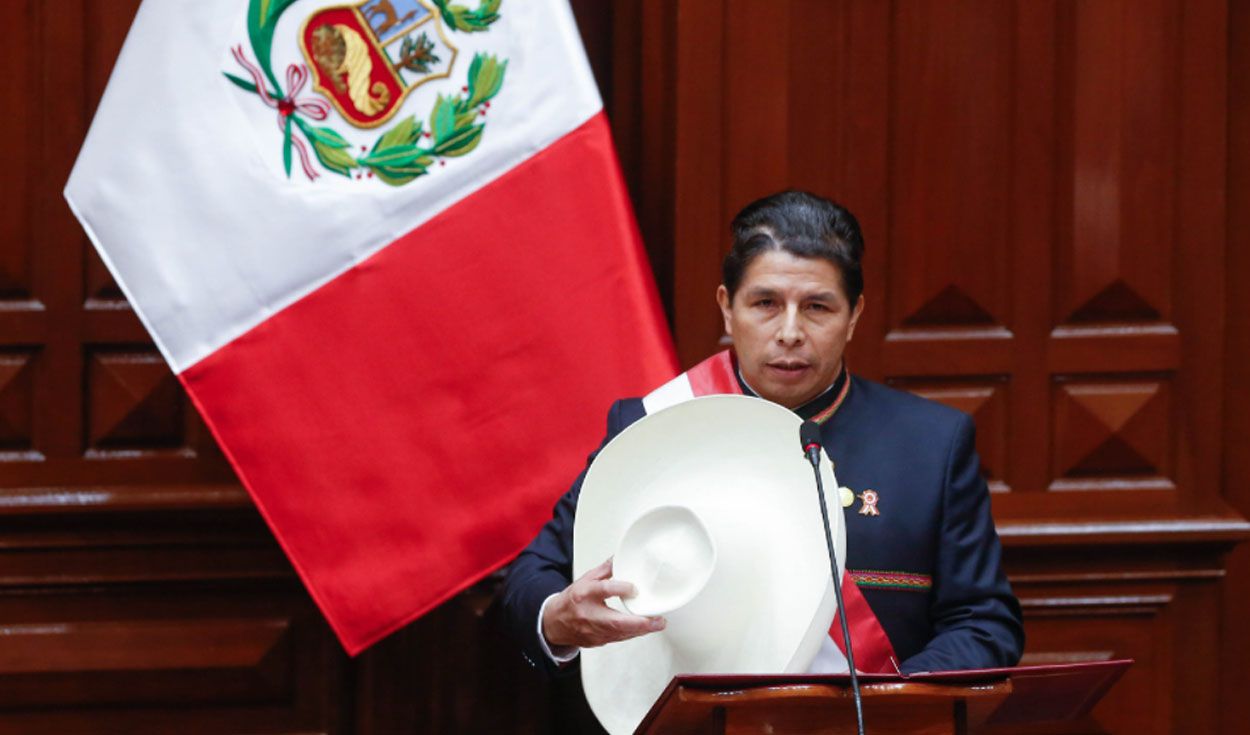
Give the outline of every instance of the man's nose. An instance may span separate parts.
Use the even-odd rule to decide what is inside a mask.
[[[777,333],[776,338],[779,344],[790,346],[801,344],[805,338],[801,327],[799,311],[797,306],[791,306],[786,309]]]

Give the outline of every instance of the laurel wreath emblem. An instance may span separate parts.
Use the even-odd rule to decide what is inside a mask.
[[[254,67],[238,48],[234,57],[250,72],[251,81],[226,71],[222,74],[236,86],[260,97],[265,104],[277,110],[279,126],[283,133],[283,162],[288,179],[297,154],[310,181],[318,177],[303,142],[295,134],[297,130],[310,143],[313,155],[325,170],[350,178],[365,172],[392,186],[402,186],[427,173],[430,167],[443,158],[464,156],[476,148],[484,135],[486,110],[503,85],[507,62],[480,52],[473,57],[461,94],[437,96],[425,124],[410,114],[378,137],[372,147],[364,146],[360,155],[353,154],[349,141],[334,128],[314,124],[327,118],[328,106],[321,100],[301,100],[298,96],[307,78],[307,69],[293,64],[287,71],[285,91],[271,65],[273,38],[280,15],[297,0],[249,0],[247,28],[251,50],[257,61]],[[475,10],[446,0],[432,0],[446,26],[466,34],[485,31],[498,19],[501,0],[481,0]]]

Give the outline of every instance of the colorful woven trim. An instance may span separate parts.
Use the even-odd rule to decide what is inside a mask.
[[[932,579],[930,575],[874,570],[846,570],[858,586],[879,589],[890,589],[923,592],[930,590],[932,586]]]
[[[818,424],[822,424],[828,420],[837,411],[844,401],[849,391],[851,382],[849,373],[844,366],[843,369],[845,378],[840,393],[829,407],[812,417],[811,420]]]

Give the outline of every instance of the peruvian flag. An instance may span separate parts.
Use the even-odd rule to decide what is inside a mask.
[[[536,532],[602,433],[603,416],[614,397],[643,394],[676,373],[673,351],[621,178],[596,88],[566,0],[146,0],[135,20],[67,186],[66,199],[216,438],[348,652],[355,654],[511,559]]]

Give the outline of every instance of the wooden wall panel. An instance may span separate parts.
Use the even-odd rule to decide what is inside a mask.
[[[889,129],[885,132],[891,160],[889,202],[891,225],[888,247],[888,280],[880,303],[886,310],[890,333],[904,327],[1009,326],[1011,287],[1008,204],[1012,187],[1010,159],[1014,9],[1003,2],[900,3],[892,19]]]
[[[0,205],[0,633],[0,731],[17,733],[340,732],[345,724],[347,662],[195,412],[64,203],[61,192],[139,0],[78,0],[55,4],[28,1],[14,6],[10,24],[21,24],[2,54],[11,71],[0,90],[10,107],[24,111],[5,119],[5,204]]]
[[[22,244],[16,247],[6,247],[0,255],[0,297],[7,305],[32,298],[34,241],[21,236],[32,229],[30,192],[24,188],[7,195],[0,204],[0,237],[5,243]],[[0,93],[6,101],[30,97],[37,82],[39,71],[34,45],[38,41],[32,34],[19,34],[0,51],[0,64],[10,71],[0,83]],[[36,121],[24,115],[13,119],[7,132],[17,144],[6,146],[0,158],[5,169],[30,174],[38,164],[36,149],[30,144],[34,142]],[[21,28],[32,28],[31,18],[35,10],[36,0],[30,0],[10,8],[14,25]]]
[[[1171,668],[1173,663],[1171,628],[1179,622],[1174,619],[1174,590],[1166,586],[1138,586],[1132,589],[1118,589],[1114,595],[1085,588],[1051,589],[1036,597],[1022,591],[1021,602],[1030,618],[1030,652],[1023,663],[1063,663],[1131,657],[1137,662],[1088,717],[1075,728],[1082,732],[1099,733],[1118,732],[1163,735],[1173,732],[1170,681],[1153,673]],[[1161,702],[1157,708],[1142,707],[1141,702]]]
[[[751,199],[787,186],[806,188],[847,203],[865,226],[868,307],[849,356],[852,369],[973,414],[1011,576],[1026,608],[1030,662],[1135,656],[1140,662],[1086,723],[1055,732],[1236,732],[1250,712],[1237,671],[1250,650],[1243,618],[1250,584],[1250,555],[1240,547],[1225,573],[1222,555],[1247,534],[1249,476],[1244,470],[1250,262],[1246,257],[1250,55],[1245,6],[1223,0],[908,0],[621,0],[612,4],[575,0],[574,7],[603,94],[681,359],[690,365],[724,344],[713,298],[732,214]],[[1,51],[4,99],[25,112],[3,122],[6,199],[0,206],[0,638],[0,732],[582,732],[588,716],[573,682],[543,683],[499,637],[485,611],[498,579],[487,580],[352,661],[344,657],[121,294],[63,204],[61,189],[139,0],[18,1],[9,21],[25,30]]]
[[[186,510],[171,510],[178,494],[154,495],[148,501],[160,511],[114,503],[106,514],[84,514],[81,508],[105,502],[109,493],[82,488],[47,497],[45,506],[8,496],[0,506],[0,634],[6,642],[0,651],[0,731],[17,733],[218,732],[246,730],[257,732],[340,732],[347,667],[340,648],[253,510],[208,509],[203,488]],[[133,503],[134,492],[120,494]]]
[[[1240,2],[1229,5],[1228,143],[1227,198],[1227,263],[1223,276],[1227,295],[1224,329],[1226,340],[1224,383],[1218,392],[1225,409],[1221,447],[1221,488],[1227,501],[1244,515],[1250,516],[1250,379],[1250,205],[1250,104],[1250,3]],[[1250,625],[1246,619],[1250,606],[1250,544],[1242,544],[1229,556],[1226,583],[1222,588],[1221,613],[1218,620],[1222,634],[1220,695],[1221,733],[1235,733],[1250,721],[1250,697],[1246,696],[1244,662],[1250,659]]]
[[[1172,490],[1175,486],[1171,479],[1173,459],[1170,425],[1173,414],[1168,382],[1158,378],[1130,378],[1119,376],[1110,380],[1056,375],[1052,397],[1052,480],[1048,490],[1085,490],[1134,488]]]
[[[0,354],[0,453],[15,457],[33,449],[34,383],[37,356],[34,350],[18,348],[8,348]]]
[[[1057,249],[1056,322],[1158,321],[1169,319],[1172,244],[1175,236],[1175,207],[1180,124],[1179,99],[1181,81],[1173,60],[1180,56],[1179,4],[1168,0],[1078,3],[1063,8],[1059,44],[1072,49],[1061,65],[1060,87],[1066,91],[1061,129],[1062,191],[1060,217],[1066,235]]]
[[[676,340],[680,360],[687,366],[707,355],[706,345],[719,344],[723,325],[710,295],[720,279],[719,258],[711,254],[720,252],[729,221],[722,193],[735,160],[727,144],[723,100],[731,83],[724,73],[724,61],[733,53],[725,45],[726,11],[720,0],[695,0],[681,5],[653,3],[647,18],[658,24],[671,24],[672,30],[647,39],[652,48],[643,53],[655,53],[657,44],[671,44],[673,78],[665,81],[668,117],[647,144],[670,154],[664,161],[673,169],[661,175],[672,181],[669,199],[659,205],[671,212],[671,233],[663,237],[673,251],[672,302],[674,332],[690,337]],[[690,249],[671,247],[677,241],[691,244]],[[640,155],[648,158],[651,148],[644,148]]]
[[[82,1],[52,8],[43,2],[23,5],[31,47],[10,46],[22,55],[13,62],[23,72],[9,78],[7,91],[28,113],[10,117],[8,134],[26,142],[13,148],[31,151],[6,168],[16,195],[5,200],[19,205],[3,213],[4,254],[26,285],[0,292],[0,444],[0,486],[19,493],[21,488],[90,484],[112,486],[111,497],[159,483],[231,482],[232,473],[90,245],[83,231],[69,215],[61,193],[91,116],[139,2]]]

